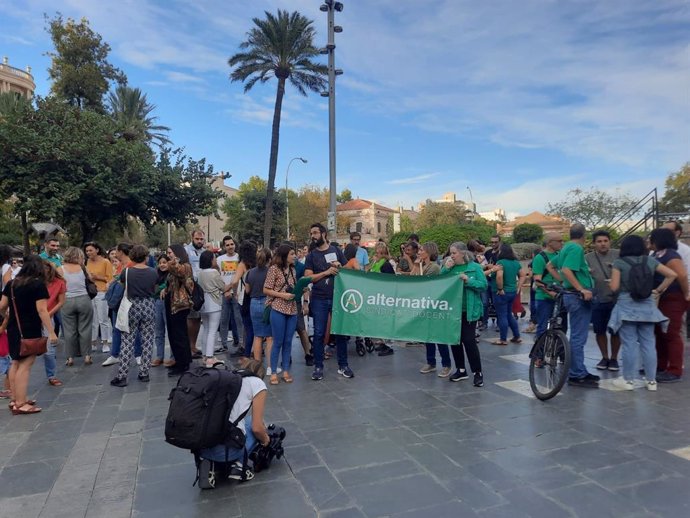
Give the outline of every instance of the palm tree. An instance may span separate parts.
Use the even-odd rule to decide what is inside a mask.
[[[229,58],[228,63],[233,70],[230,75],[231,81],[245,82],[244,89],[245,94],[258,82],[264,83],[275,77],[278,81],[274,111],[264,221],[264,246],[270,246],[271,225],[273,218],[273,202],[279,143],[279,137],[282,103],[285,92],[285,85],[287,79],[305,97],[308,90],[316,92],[324,88],[327,67],[311,60],[320,53],[313,45],[315,31],[312,26],[313,22],[297,12],[290,13],[279,9],[277,15],[265,12],[266,19],[253,18],[254,27],[247,34],[247,39],[239,45],[243,51]]]
[[[156,106],[148,102],[146,95],[138,88],[131,88],[127,86],[118,86],[115,91],[109,93],[109,105],[111,114],[118,126],[121,136],[127,140],[142,140],[148,143],[153,143],[161,147],[171,143],[164,133],[170,131],[169,127],[156,124],[157,117],[151,115]]]
[[[28,99],[14,92],[4,92],[0,94],[0,119],[1,121],[4,115],[5,117],[21,109],[31,107],[31,101]]]

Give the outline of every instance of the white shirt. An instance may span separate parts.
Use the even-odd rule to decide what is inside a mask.
[[[199,266],[200,256],[205,250],[204,246],[203,248],[197,250],[191,242],[190,244],[186,245],[185,249],[189,257],[189,261],[191,265],[195,281],[198,277],[198,275],[200,270]]]
[[[677,251],[680,256],[685,267],[689,283],[690,281],[690,246],[678,240],[678,247]]]
[[[239,263],[239,255],[235,254],[231,256],[227,254],[223,254],[217,258],[217,262],[221,275],[226,286],[231,283],[237,270]]]
[[[4,266],[3,264],[0,274],[0,291],[4,288],[5,284],[2,280],[7,271],[11,268],[11,264],[5,264]],[[18,268],[13,269],[10,280],[14,279],[21,269],[22,268],[16,267]]]
[[[257,377],[251,376],[242,379],[242,385],[238,396],[232,408],[228,419],[233,422],[250,407],[255,396],[261,392],[267,390],[265,383]],[[244,430],[244,418],[237,425],[239,428]]]

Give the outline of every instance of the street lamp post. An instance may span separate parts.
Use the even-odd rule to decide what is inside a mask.
[[[320,94],[329,98],[329,183],[330,193],[328,223],[328,228],[331,239],[335,239],[337,226],[336,221],[336,153],[335,130],[335,80],[337,75],[341,75],[344,71],[335,68],[335,46],[334,33],[342,33],[342,26],[335,26],[335,12],[342,12],[343,8],[342,2],[331,0],[324,0],[324,2],[320,7],[321,12],[327,12],[328,34],[328,39],[326,47],[320,51],[328,56],[328,90]]]
[[[290,241],[290,227],[289,210],[288,187],[288,177],[291,164],[295,160],[300,160],[301,162],[306,164],[308,161],[301,157],[296,157],[291,159],[288,165],[286,172],[285,188],[286,208],[286,240]]]
[[[469,186],[467,186],[467,189],[469,193],[472,207],[472,213],[471,220],[474,221],[474,216],[476,212],[476,208],[474,203],[473,198],[472,192]]]

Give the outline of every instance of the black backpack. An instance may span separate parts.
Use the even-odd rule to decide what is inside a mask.
[[[205,298],[204,293],[202,289],[196,280],[194,280],[194,286],[192,292],[188,292],[190,296],[192,304],[192,309],[197,312],[200,311],[204,304]]]
[[[221,444],[226,444],[237,428],[236,423],[229,422],[229,414],[240,392],[242,381],[242,375],[223,368],[196,367],[182,374],[176,387],[172,389],[169,397],[170,405],[165,425],[165,440],[171,445],[196,452],[204,448],[208,448]],[[242,414],[238,422],[245,416]],[[243,444],[237,446],[242,448]]]
[[[631,260],[626,257],[621,259],[631,267],[628,274],[627,284],[631,298],[637,301],[644,300],[651,296],[654,282],[654,278],[645,258],[638,262]]]

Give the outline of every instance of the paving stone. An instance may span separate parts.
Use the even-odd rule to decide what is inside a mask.
[[[458,477],[463,471],[459,465],[454,462],[433,446],[426,445],[407,445],[405,452],[408,455],[423,467],[430,473],[433,473],[436,478],[442,481]]]
[[[269,485],[263,484],[245,484],[237,487],[236,494],[242,516],[250,517],[271,516],[277,515],[283,518],[305,518],[316,517],[318,513],[308,501],[296,479],[295,480],[278,481]]]
[[[599,441],[581,444],[577,444],[549,452],[545,455],[557,464],[568,465],[577,471],[587,471],[608,466],[616,465],[636,460],[638,458],[629,453],[626,453],[604,445]]]
[[[607,491],[593,482],[559,489],[548,492],[548,496],[567,509],[573,510],[576,516],[586,515],[591,516],[609,516],[614,517],[631,515],[641,510],[631,499]]]
[[[445,482],[445,485],[453,496],[461,501],[466,505],[476,510],[498,505],[505,503],[506,501],[498,492],[468,473],[464,473],[458,477]]]
[[[423,468],[417,463],[408,459],[377,465],[375,468],[367,467],[357,467],[336,472],[335,476],[344,487],[347,488],[370,484],[382,481],[405,477],[423,472]]]
[[[323,465],[323,461],[315,449],[312,445],[300,445],[298,446],[286,447],[284,457],[293,471],[298,471],[305,468]]]
[[[610,490],[666,478],[669,472],[661,465],[648,460],[639,460],[602,468],[595,470],[583,472],[583,475],[593,480],[603,487]]]
[[[661,480],[643,483],[639,485],[624,488],[617,491],[623,500],[634,506],[641,506],[654,513],[664,516],[690,516],[690,495],[688,482],[686,478],[675,477]]]
[[[49,492],[58,476],[61,468],[61,463],[54,461],[31,462],[9,466],[5,466],[0,474],[0,498],[6,498],[45,493]],[[27,481],[32,481],[28,485]]]
[[[48,495],[47,491],[43,493],[37,493],[26,496],[7,496],[0,494],[0,518],[38,518],[45,504]]]
[[[319,514],[324,518],[366,518],[366,516],[358,509],[354,507],[349,508],[330,511],[326,511]]]
[[[320,453],[326,464],[333,471],[367,465],[375,465],[402,459],[406,458],[404,452],[397,446],[387,439],[380,441],[374,441],[350,447],[340,447],[324,450]]]
[[[456,516],[464,518],[472,518],[477,516],[471,508],[462,502],[455,500],[432,505],[428,507],[408,511],[392,515],[396,518],[428,518],[431,516],[437,517]]]
[[[29,462],[38,462],[53,459],[66,459],[69,455],[78,438],[78,435],[72,435],[62,440],[47,442],[37,442],[30,439],[24,442],[16,451],[13,457],[6,465],[21,464]]]

